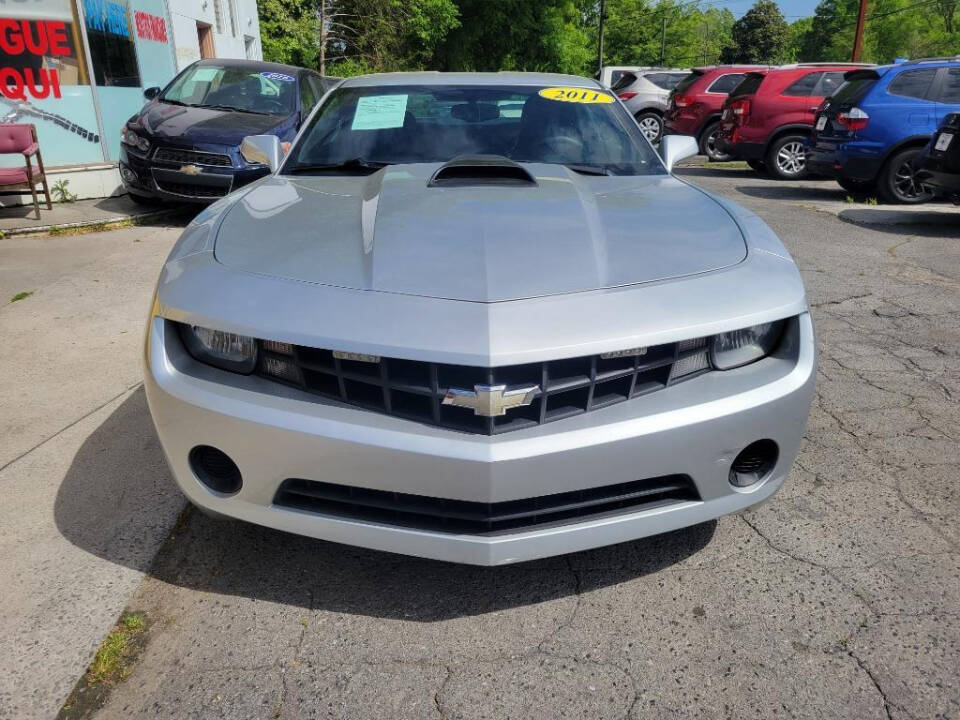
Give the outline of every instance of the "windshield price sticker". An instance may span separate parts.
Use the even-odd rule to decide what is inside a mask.
[[[287,74],[275,72],[261,72],[261,76],[266,79],[282,82],[290,83],[295,82],[295,78],[292,76]]]
[[[597,103],[602,104],[614,103],[614,99],[611,95],[601,92],[583,88],[561,87],[551,87],[539,91],[539,95],[546,99],[564,102],[591,104]]]
[[[372,130],[401,128],[404,124],[408,96],[404,94],[366,96],[358,99],[351,130]]]

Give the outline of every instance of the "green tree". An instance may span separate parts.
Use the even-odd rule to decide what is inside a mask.
[[[355,74],[359,72],[380,72],[423,69],[432,66],[435,50],[450,31],[460,25],[458,8],[454,0],[336,0],[334,41],[329,58],[329,74],[340,75]]]
[[[261,40],[264,60],[312,68],[316,68],[319,45],[319,24],[316,5],[318,0],[258,0]]]
[[[790,29],[777,4],[772,0],[757,0],[753,7],[738,20],[732,26],[732,42],[724,54],[724,61],[732,63],[778,63],[783,61],[789,53]]]
[[[458,0],[460,25],[449,33],[438,48],[434,67],[441,70],[460,71],[482,71],[515,70],[565,72],[580,74],[588,71],[594,52],[585,29],[582,8],[573,0],[496,0]]]

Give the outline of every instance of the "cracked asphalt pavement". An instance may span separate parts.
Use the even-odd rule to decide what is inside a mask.
[[[817,392],[803,446],[789,482],[771,501],[742,515],[623,545],[507,567],[481,568],[451,565],[320,542],[185,511],[148,569],[115,542],[88,543],[85,532],[66,533],[71,544],[117,566],[146,572],[126,605],[148,617],[147,646],[126,681],[115,687],[96,718],[656,718],[960,718],[960,421],[960,213],[946,204],[923,209],[923,213],[845,203],[843,191],[830,182],[777,183],[740,170],[693,168],[681,171],[689,180],[741,202],[762,216],[782,238],[803,271],[818,334],[820,356]],[[128,392],[82,438],[66,478],[82,487],[94,477],[114,487],[138,484],[145,467],[156,502],[176,497],[151,426],[141,389]],[[89,526],[127,526],[135,509],[85,506]]]

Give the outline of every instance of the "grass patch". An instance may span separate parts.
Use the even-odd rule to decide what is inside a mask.
[[[123,612],[117,623],[101,644],[84,676],[79,680],[57,716],[57,720],[90,720],[105,704],[111,689],[128,677],[145,645],[148,626],[147,617],[143,612]]]
[[[723,161],[719,162],[708,162],[704,164],[704,167],[722,169],[729,169],[746,170],[750,169],[749,165],[744,161]]]
[[[97,652],[88,670],[86,679],[88,685],[122,681],[128,676],[132,669],[132,662],[139,650],[141,644],[136,640],[146,627],[146,619],[143,613],[128,613],[123,615],[118,623],[108,635]]]
[[[34,291],[23,291],[11,296],[10,303],[16,302],[27,298],[34,294]]]
[[[50,228],[49,233],[52,236],[71,236],[88,234],[131,227],[140,224],[135,218],[96,223],[75,227],[64,226]]]

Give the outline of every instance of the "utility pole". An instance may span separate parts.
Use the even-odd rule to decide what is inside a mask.
[[[852,54],[852,62],[859,62],[861,55],[866,14],[868,0],[860,0],[858,17]]]
[[[665,14],[662,18],[661,39],[660,66],[663,67],[665,66],[665,37],[667,21]]]
[[[598,41],[597,59],[598,65],[598,75],[602,74],[603,62],[603,39],[605,15],[605,0],[600,0],[599,18]]]

